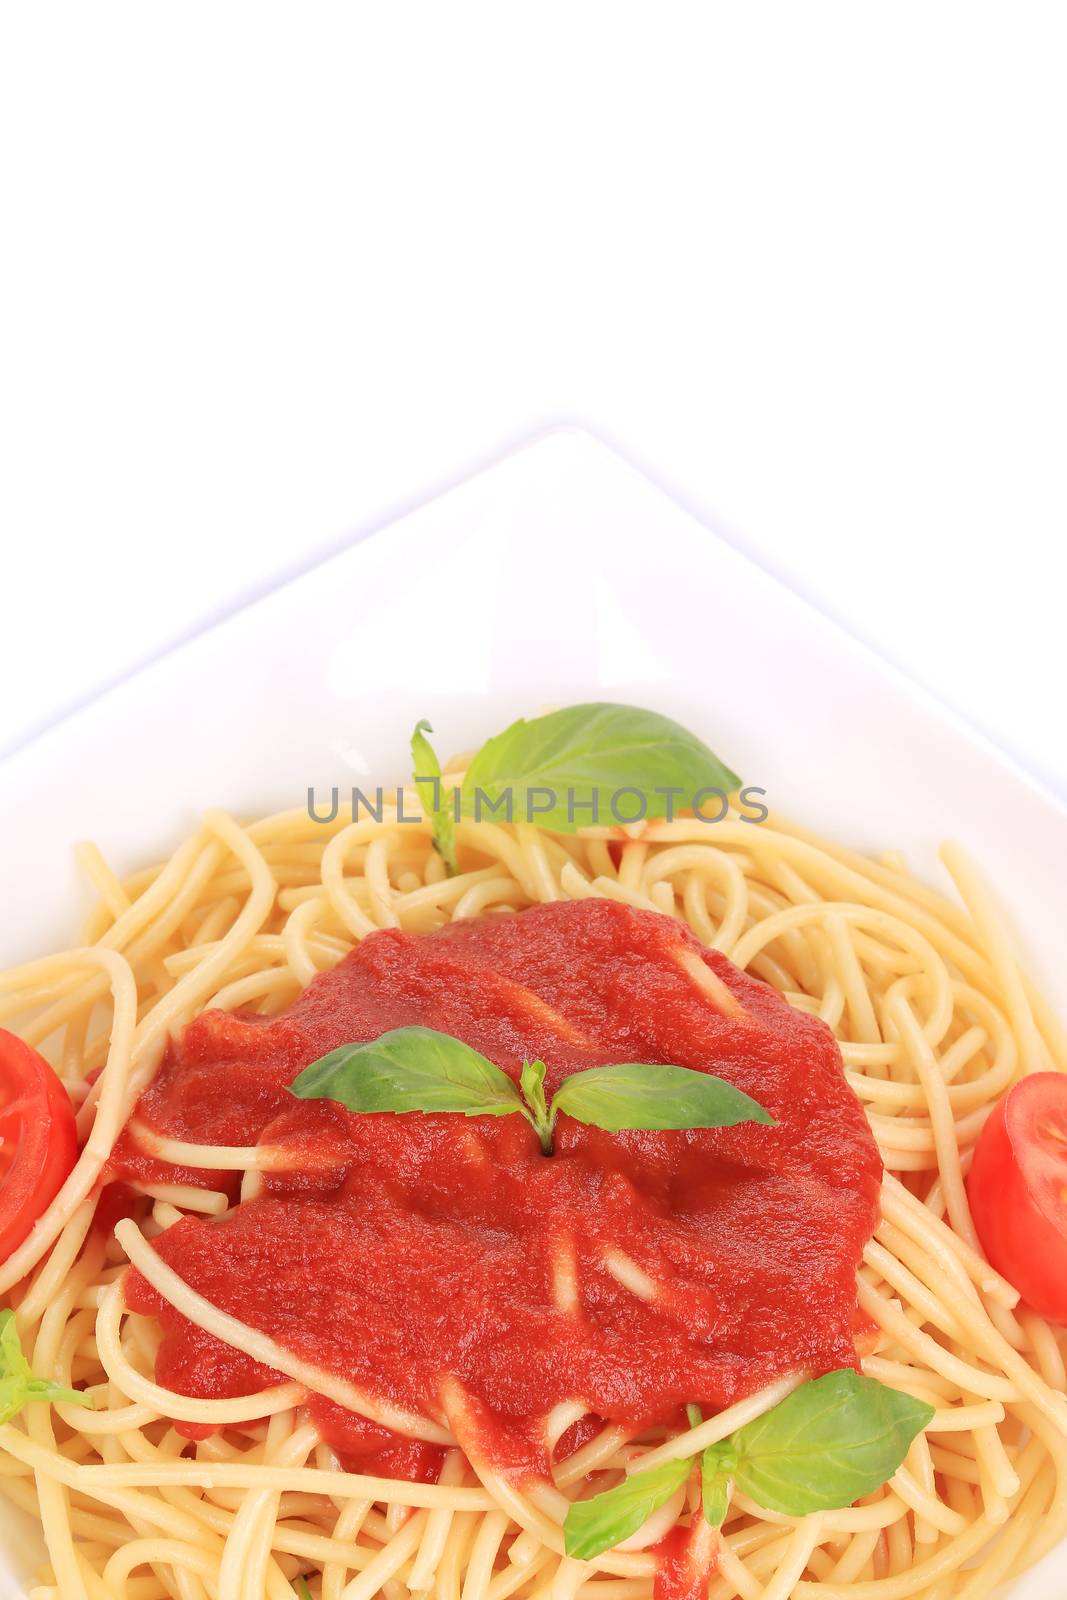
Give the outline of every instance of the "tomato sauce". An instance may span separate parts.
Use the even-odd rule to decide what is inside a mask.
[[[543,1421],[557,1402],[577,1400],[597,1417],[637,1425],[677,1418],[686,1401],[719,1410],[787,1373],[855,1365],[856,1267],[875,1222],[882,1164],[829,1029],[694,940],[676,920],[604,900],[586,900],[450,925],[428,936],[378,931],[274,1019],[207,1011],[172,1046],[134,1116],[161,1134],[207,1143],[272,1145],[291,1153],[291,1167],[268,1175],[263,1193],[216,1220],[184,1219],[154,1241],[161,1256],[202,1295],[308,1360],[407,1410],[439,1417],[442,1380],[457,1379],[468,1396],[478,1450],[520,1482],[549,1469]],[[548,1094],[570,1073],[620,1060],[672,1063],[720,1075],[767,1107],[777,1123],[710,1130],[606,1133],[560,1117],[551,1158],[520,1116],[351,1114],[334,1102],[297,1100],[286,1091],[297,1072],[328,1050],[411,1023],[458,1035],[517,1079],[524,1058],[546,1061]],[[181,1318],[135,1271],[129,1274],[127,1304],[162,1321],[156,1380],[180,1393],[210,1397],[250,1394],[280,1378]],[[433,1477],[440,1455],[318,1399],[312,1414],[346,1465],[395,1475]],[[141,1154],[127,1131],[112,1160],[114,1178],[218,1183],[219,1174],[180,1173]],[[696,954],[739,1004],[720,1011],[680,962]]]

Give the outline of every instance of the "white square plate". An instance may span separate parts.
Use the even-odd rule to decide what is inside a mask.
[[[120,869],[154,859],[188,831],[198,810],[217,803],[246,816],[305,802],[308,787],[403,781],[413,723],[426,715],[442,753],[475,745],[511,720],[547,704],[602,697],[645,704],[673,715],[707,740],[750,783],[766,788],[772,806],[859,849],[903,848],[918,872],[937,880],[936,846],[948,834],[970,849],[1005,894],[1028,961],[1062,1011],[1067,1011],[1060,912],[1048,866],[1067,859],[1067,812],[943,708],[714,536],[597,440],[569,429],[550,434],[166,656],[42,737],[0,767],[6,814],[0,845],[5,914],[0,931],[0,966],[70,943],[89,904],[70,857],[74,841],[91,836]],[[18,1600],[28,1576],[25,1523],[3,1523],[0,1595]],[[1011,1600],[1044,1600],[1067,1589],[1067,1548],[1054,1554],[1011,1591]]]

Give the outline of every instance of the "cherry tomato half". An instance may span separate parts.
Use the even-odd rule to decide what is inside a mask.
[[[0,1263],[7,1259],[28,1234],[35,1220],[45,1211],[73,1167],[78,1156],[74,1115],[69,1098],[52,1067],[33,1049],[12,1033],[0,1028]]]
[[[1018,1290],[1035,1312],[1057,1323],[1067,1324],[1067,1074],[1049,1072],[1030,1075],[1017,1083],[997,1105],[980,1135],[968,1179],[968,1193],[975,1226],[988,1259]]]

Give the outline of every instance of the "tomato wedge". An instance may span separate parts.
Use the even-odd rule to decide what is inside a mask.
[[[45,1211],[77,1160],[77,1141],[74,1116],[69,1097],[52,1067],[33,1049],[12,1033],[0,1028],[0,1263],[7,1259],[27,1235],[36,1219]]]
[[[1015,1286],[1033,1310],[1052,1321],[1067,1325],[1067,1074],[1048,1072],[1030,1075],[1016,1084],[994,1109],[979,1138],[968,1180],[968,1193],[975,1226],[990,1263]]]

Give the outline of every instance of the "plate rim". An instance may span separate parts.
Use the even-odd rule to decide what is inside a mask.
[[[286,591],[396,534],[398,538],[408,520],[478,481],[488,479],[517,457],[532,455],[564,438],[615,460],[666,498],[729,558],[748,567],[777,588],[844,647],[859,653],[899,690],[950,725],[956,733],[1046,805],[1067,825],[1067,800],[970,719],[877,648],[730,539],[649,470],[583,423],[560,421],[544,426],[410,506],[392,510],[363,530],[357,529],[338,547],[235,604],[221,616],[211,618],[105,684],[0,755],[0,780],[26,761],[48,752],[63,736],[117,701],[133,686],[140,686],[161,668],[220,636]]]

